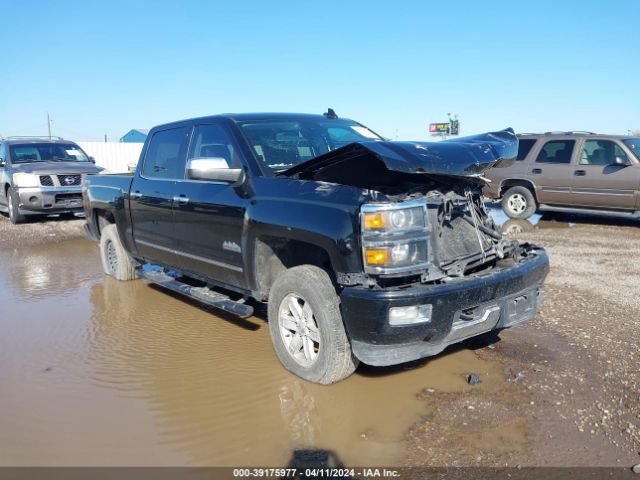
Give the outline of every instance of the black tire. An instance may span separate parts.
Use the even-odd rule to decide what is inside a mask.
[[[332,384],[350,376],[356,369],[359,361],[352,355],[350,343],[345,331],[339,306],[339,299],[329,275],[323,269],[310,265],[302,265],[286,270],[278,276],[270,291],[268,309],[269,326],[275,351],[280,361],[287,370],[308,381],[321,384]],[[285,312],[284,316],[295,322],[294,316],[286,316],[286,310],[292,311],[289,306],[291,300],[298,301],[298,306],[303,310],[308,306],[311,310],[311,315],[302,314],[302,318],[313,320],[312,328],[299,327],[302,335],[289,331],[288,344],[285,338],[286,334],[281,327],[281,309]],[[296,358],[294,354],[290,353],[287,345],[292,346],[297,355],[306,356],[305,341],[313,341],[313,348],[309,349],[315,353],[315,360],[307,362]],[[319,339],[317,350],[311,336],[315,336]],[[293,345],[297,345],[296,334],[301,346],[297,350]]]
[[[124,248],[121,242],[115,224],[110,224],[102,228],[100,242],[100,254],[104,273],[122,281],[134,280],[136,277],[135,269],[136,265]]]
[[[501,202],[503,210],[508,217],[516,219],[527,219],[535,213],[537,209],[537,204],[533,194],[528,188],[521,186],[516,186],[508,189],[504,194]]]
[[[14,224],[18,224],[22,223],[26,221],[26,216],[19,213],[19,199],[17,194],[10,186],[6,193],[7,201],[7,205],[10,221]]]

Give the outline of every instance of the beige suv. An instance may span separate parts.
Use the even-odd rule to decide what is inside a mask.
[[[503,211],[511,218],[526,219],[535,213],[537,209],[545,211],[577,212],[615,215],[629,217],[640,214],[640,139],[628,136],[600,135],[587,132],[550,132],[543,134],[519,134],[519,149],[517,159],[508,167],[491,169],[486,176],[492,181],[484,190],[485,197],[502,200]]]

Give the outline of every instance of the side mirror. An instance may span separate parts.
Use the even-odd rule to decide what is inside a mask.
[[[243,168],[230,168],[226,160],[222,158],[195,158],[188,161],[187,166],[187,179],[221,182],[237,185],[242,183],[245,177]]]
[[[4,158],[0,158],[0,168],[5,166],[5,162],[6,163]]]
[[[629,166],[630,164],[627,158],[625,157],[616,156],[614,159],[614,165],[623,166]]]
[[[96,162],[95,158],[93,156],[89,156],[88,159],[92,164],[95,164]]]

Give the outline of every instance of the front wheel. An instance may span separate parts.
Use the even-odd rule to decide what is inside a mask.
[[[527,219],[535,213],[537,208],[537,204],[532,192],[528,188],[521,186],[516,186],[508,189],[504,194],[501,202],[503,209],[507,216],[514,219]]]
[[[331,384],[346,378],[355,371],[358,362],[351,352],[350,343],[346,334],[339,307],[339,298],[328,274],[320,268],[309,265],[302,265],[287,270],[280,274],[272,286],[269,296],[268,315],[270,332],[276,354],[283,366],[296,375],[311,382],[323,384]]]
[[[126,281],[136,279],[135,264],[121,243],[117,230],[116,225],[110,224],[103,227],[101,232],[100,243],[100,252],[103,269],[105,273],[121,281]]]
[[[7,198],[7,202],[8,212],[10,220],[13,224],[17,224],[22,223],[26,220],[26,216],[21,214],[19,211],[19,198],[16,192],[10,187],[9,187],[6,193]]]

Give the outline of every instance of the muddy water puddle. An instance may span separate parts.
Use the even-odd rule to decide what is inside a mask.
[[[199,306],[138,281],[122,283],[102,276],[96,245],[82,239],[17,250],[0,250],[0,365],[0,465],[287,465],[295,448],[328,450],[341,462],[348,465],[399,465],[405,462],[407,430],[427,413],[427,403],[417,395],[428,388],[443,393],[473,391],[490,393],[498,391],[505,382],[500,365],[480,360],[474,352],[464,348],[415,364],[385,370],[361,366],[353,377],[333,386],[319,386],[297,379],[282,368],[273,353],[266,322],[258,317],[242,320]],[[465,375],[471,372],[480,374],[484,383],[472,388],[466,384]]]

